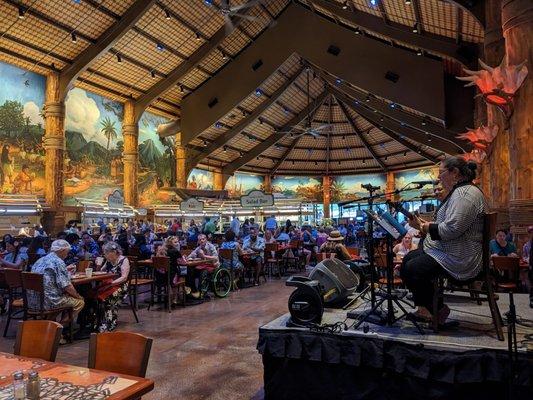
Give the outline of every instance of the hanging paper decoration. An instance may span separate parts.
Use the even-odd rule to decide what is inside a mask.
[[[477,164],[481,164],[486,157],[486,155],[485,151],[477,149],[475,149],[468,153],[462,154],[462,157],[467,161],[473,161],[477,163]]]
[[[461,139],[466,140],[472,143],[477,149],[486,150],[490,144],[495,138],[498,132],[499,128],[497,125],[487,126],[482,125],[476,129],[468,129],[468,131],[457,136],[457,138]]]
[[[475,71],[464,69],[468,76],[456,78],[460,80],[470,82],[464,86],[477,86],[481,92],[481,94],[486,102],[495,106],[502,111],[508,120],[513,112],[513,96],[523,83],[529,73],[525,61],[518,65],[507,65],[505,56],[501,64],[497,67],[493,68],[486,64],[481,60],[478,61],[483,69],[479,71]]]

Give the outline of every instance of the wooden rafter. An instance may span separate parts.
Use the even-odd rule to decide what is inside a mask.
[[[211,143],[200,153],[193,156],[188,162],[190,169],[199,162],[204,158],[228,142],[234,137],[242,132],[246,127],[259,118],[262,113],[268,108],[293,84],[303,71],[304,67],[302,66],[281,86],[266,100],[264,101],[251,113],[244,118],[226,132],[221,135]]]
[[[133,27],[136,23],[150,8],[155,2],[155,0],[136,0],[126,11],[118,22],[110,26],[95,42],[87,48],[74,59],[72,64],[64,68],[60,74],[60,93],[61,99],[65,97],[69,88],[79,75],[93,64],[100,56],[104,54]]]
[[[376,161],[383,169],[386,173],[388,170],[388,168],[373,149],[369,142],[366,139],[362,133],[355,124],[349,113],[345,104],[338,99],[337,100],[342,111],[349,124],[352,128],[358,137],[372,156]]]
[[[331,128],[330,130],[332,119],[332,107],[333,97],[334,96],[330,95],[328,101],[328,127],[326,141],[326,175],[329,175],[329,170],[331,154],[330,152],[331,144]]]
[[[240,157],[226,165],[223,169],[222,173],[231,175],[236,170],[250,161],[254,158],[261,154],[276,143],[285,137],[287,133],[280,134],[275,132],[262,142],[257,145],[241,157]],[[302,122],[317,106],[317,104],[321,104],[329,93],[325,91],[316,98],[314,102],[308,105],[299,113],[280,129],[280,131],[286,131]]]

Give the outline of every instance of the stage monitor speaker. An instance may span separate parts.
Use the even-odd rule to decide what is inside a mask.
[[[315,266],[308,277],[312,280],[317,280],[320,284],[320,288],[325,306],[333,306],[342,302],[349,296],[355,292],[359,284],[359,277],[344,263],[340,260],[335,258],[326,259]]]

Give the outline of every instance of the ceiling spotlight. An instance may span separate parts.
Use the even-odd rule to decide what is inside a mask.
[[[216,128],[218,129],[222,127],[222,124],[218,121],[214,124],[215,128]]]
[[[259,124],[262,125],[263,124],[263,120],[261,118],[257,119],[259,120]]]
[[[183,93],[184,92],[184,88],[183,85],[180,85],[179,88],[180,88],[180,92]]]
[[[357,105],[359,105],[359,101],[358,100],[354,100],[354,104]]]
[[[421,122],[422,127],[423,126],[426,126],[427,125],[427,121],[426,117],[424,117]]]
[[[315,160],[314,165],[317,166],[318,164],[317,160],[316,162]]]
[[[204,0],[204,4],[208,6],[212,6],[213,4],[213,0]]]
[[[370,102],[371,98],[370,99],[370,94],[367,94],[366,99],[365,97],[365,102]]]
[[[259,97],[260,96],[263,94],[262,90],[259,88],[258,87],[255,91],[255,95]]]
[[[418,23],[415,23],[412,29],[413,34],[414,33],[418,33]]]
[[[370,5],[374,7],[377,6],[378,2],[378,0],[370,0]]]
[[[362,162],[364,164],[366,164],[366,159],[363,159]]]
[[[292,138],[294,137],[294,133],[292,132],[288,135]]]
[[[396,104],[394,103],[390,103],[389,107],[392,108],[396,108]]]
[[[289,114],[289,110],[285,107],[283,107],[284,112],[287,116]]]
[[[376,113],[379,111],[377,109],[373,109],[373,112]]]
[[[348,1],[344,1],[343,6],[342,4],[342,9],[346,10],[347,8],[348,10]]]
[[[253,136],[249,135],[248,138],[250,142],[253,142],[254,140]]]
[[[151,73],[151,77],[154,78],[156,77],[155,73],[152,69]]]
[[[203,140],[203,146],[206,147],[207,147],[207,143],[208,144],[206,140]]]
[[[227,152],[227,150],[228,146],[226,145],[224,145],[223,148],[223,152]]]
[[[117,62],[119,63],[123,62],[122,61],[121,55],[117,53],[116,55],[117,59]]]
[[[293,159],[292,161],[292,165],[295,165],[295,161]]]
[[[417,151],[418,155],[419,154],[421,153],[421,149],[419,148]]]
[[[406,125],[405,122],[401,121],[400,124],[401,126],[405,126]]]
[[[431,140],[431,136],[428,132],[427,136],[427,140],[429,143],[432,139]]]
[[[260,158],[260,156],[257,156],[256,159],[258,162]]]
[[[384,121],[384,117],[382,115],[380,118],[381,123],[382,122]]]
[[[356,27],[355,29],[355,33],[356,35],[360,35],[361,33],[361,31],[359,27]]]
[[[72,43],[76,43],[77,41],[77,37],[75,32],[72,32],[71,35],[71,41]]]
[[[160,51],[164,50],[164,46],[160,43],[157,43],[156,46],[156,48]]]
[[[227,56],[225,52],[223,51],[221,51],[222,60],[227,60],[228,57]]]
[[[340,166],[341,165],[341,161],[338,161],[338,165]]]
[[[405,4],[408,5],[412,4],[411,3],[411,0],[405,0]]]
[[[347,147],[345,150],[347,154],[348,153],[350,152],[350,148]]]
[[[169,11],[165,9],[165,19],[170,20],[171,18],[170,12]]]
[[[198,41],[199,41],[201,40],[201,36],[199,32],[196,32],[195,34],[197,42]]]
[[[342,80],[338,78],[335,80],[335,82],[338,86],[339,85],[342,83]]]
[[[406,150],[403,154],[404,157],[407,157],[407,152]]]
[[[346,138],[344,134],[342,137],[342,140],[345,140]]]
[[[423,51],[420,49],[418,49],[416,54],[418,55],[416,56],[422,56],[423,55]]]
[[[239,157],[242,158],[243,157],[243,153],[241,150],[239,153]]]
[[[384,161],[387,161],[388,157],[389,156],[385,156],[384,159]]]
[[[25,17],[26,10],[25,7],[24,7],[20,5],[18,8],[18,18],[20,19],[24,19]]]

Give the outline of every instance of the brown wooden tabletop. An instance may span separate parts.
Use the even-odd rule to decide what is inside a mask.
[[[90,278],[85,275],[85,273],[78,273],[72,276],[71,282],[74,286],[78,285],[87,284],[104,280],[116,278],[116,275],[112,273],[101,273],[97,272],[93,272],[93,274]]]
[[[25,373],[32,369],[38,371],[41,381],[41,397],[53,398],[57,400],[75,399],[96,399],[123,400],[138,398],[154,389],[154,382],[148,379],[98,370],[58,363],[54,363],[36,359],[28,358],[0,352],[0,400],[12,398],[12,376],[14,372],[21,371]]]

